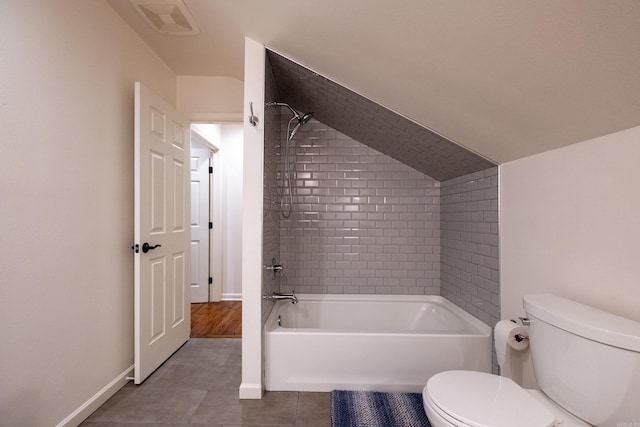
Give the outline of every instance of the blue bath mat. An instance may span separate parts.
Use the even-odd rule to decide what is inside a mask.
[[[375,392],[334,390],[331,394],[331,409],[332,427],[431,427],[425,413],[421,393],[403,393],[395,392],[391,393]]]

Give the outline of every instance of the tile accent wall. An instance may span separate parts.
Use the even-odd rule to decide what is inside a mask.
[[[291,215],[287,220],[280,215],[280,186],[283,175],[283,153],[289,115],[287,111],[274,109],[265,116],[270,123],[265,150],[265,265],[275,256],[284,266],[283,274],[274,281],[270,273],[263,276],[263,288],[265,292],[294,290],[299,293],[426,294],[442,295],[492,327],[500,320],[498,262],[498,167],[448,180],[441,183],[315,120],[303,125],[294,138],[291,153],[294,203]],[[493,352],[493,372],[499,372]]]
[[[442,229],[441,278],[441,295],[492,327],[500,320],[500,307],[498,257],[498,173],[497,166],[489,169],[446,181],[441,183],[441,225]],[[494,372],[498,371],[494,354]]]
[[[290,219],[280,218],[280,252],[284,267],[281,290],[302,293],[424,294],[440,294],[440,186],[437,181],[313,119],[300,128],[293,140],[291,159],[296,171],[293,177],[294,204]],[[280,141],[286,141],[286,121],[291,117],[283,113],[285,122]]]
[[[277,109],[271,108],[265,108],[265,133],[264,156],[263,199],[263,266],[270,265],[273,257],[280,263],[280,216],[277,179],[278,175],[279,161],[281,112]],[[279,275],[274,276],[271,272],[265,269],[262,275],[262,295],[279,291],[280,281]],[[265,88],[265,96],[269,99],[277,97],[277,90],[269,62],[267,57]],[[271,301],[263,300],[263,322],[265,321],[273,305]]]
[[[353,138],[440,181],[451,179],[495,166],[493,162],[481,157],[448,139],[423,126],[312,71],[274,52],[267,50],[267,55],[273,67],[275,79],[283,101],[288,103],[298,110],[314,111],[316,119]]]
[[[267,53],[266,100],[288,102],[303,113],[314,110],[316,118],[300,128],[294,139],[291,153],[294,202],[291,215],[287,220],[280,213],[280,186],[283,175],[284,146],[289,112],[284,109],[268,108],[265,114],[265,149],[264,262],[267,266],[274,257],[285,267],[283,273],[273,281],[270,271],[263,274],[263,292],[276,291],[306,293],[427,294],[442,295],[492,327],[500,319],[498,263],[498,171],[496,166],[413,122],[272,52]]]

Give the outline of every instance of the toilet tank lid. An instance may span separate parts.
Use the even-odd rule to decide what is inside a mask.
[[[633,351],[640,352],[640,322],[638,322],[551,294],[524,295],[523,302],[524,309],[529,315],[559,328],[591,340]]]

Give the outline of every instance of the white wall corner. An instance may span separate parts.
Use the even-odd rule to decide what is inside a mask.
[[[263,384],[253,384],[241,383],[239,390],[239,399],[261,399],[264,393]]]
[[[244,130],[243,169],[242,249],[242,291],[243,299],[242,322],[242,382],[240,388],[240,398],[261,398],[263,386],[262,326],[262,251],[263,167],[264,123],[265,47],[246,37],[245,42]],[[246,118],[250,115],[249,103],[253,103],[253,111],[259,121],[257,126],[252,126]]]

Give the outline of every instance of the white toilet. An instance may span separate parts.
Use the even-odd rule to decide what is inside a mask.
[[[437,374],[430,378],[423,391],[423,400],[427,415],[433,427],[579,427],[587,426],[610,427],[640,427],[640,323],[605,312],[550,294],[524,296],[524,307],[531,322],[529,329],[531,354],[537,380],[541,390],[525,390],[508,378],[474,371],[448,371]]]

